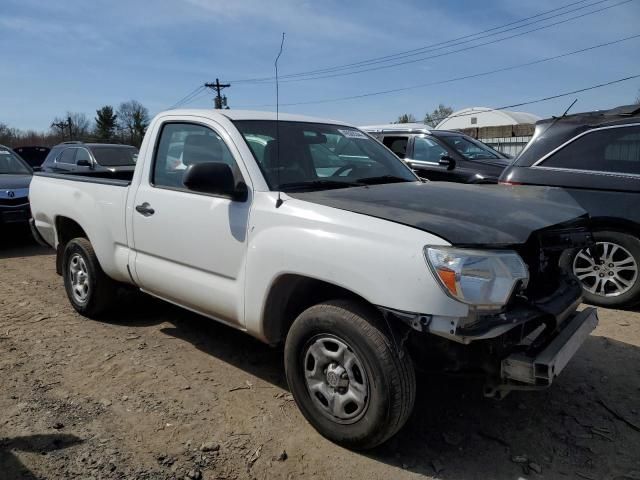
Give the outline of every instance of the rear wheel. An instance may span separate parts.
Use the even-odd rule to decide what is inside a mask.
[[[113,303],[116,293],[116,283],[105,274],[100,265],[90,242],[85,238],[75,238],[67,243],[64,250],[62,263],[63,267],[63,276],[66,293],[73,307],[81,314],[88,317],[97,317],[106,311]]]
[[[325,437],[349,448],[366,450],[382,443],[396,433],[405,423],[412,410],[415,397],[415,376],[412,363],[407,352],[390,338],[379,314],[375,309],[350,301],[332,301],[309,308],[296,319],[288,334],[285,347],[285,364],[287,380],[298,407],[309,422]]]
[[[584,249],[575,252],[570,259],[570,266],[574,274],[580,281],[583,287],[585,300],[592,304],[609,307],[624,307],[634,305],[640,301],[640,239],[628,234],[612,231],[598,231],[593,233],[596,244],[592,250]]]

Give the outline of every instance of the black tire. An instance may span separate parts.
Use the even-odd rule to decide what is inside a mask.
[[[627,270],[625,273],[627,279],[632,282],[631,287],[619,295],[609,296],[590,292],[585,288],[583,289],[585,302],[598,306],[616,308],[625,308],[633,306],[640,303],[640,270],[635,276],[634,281]],[[633,258],[636,264],[636,268],[640,268],[640,240],[638,237],[625,233],[614,231],[600,230],[593,233],[596,243],[604,242],[617,245],[627,251]],[[564,256],[563,265],[569,271],[573,272],[574,265],[574,261],[581,250],[575,250]],[[585,279],[586,286],[590,286],[591,281]],[[584,281],[582,286],[585,287]]]
[[[416,382],[413,364],[406,350],[400,346],[387,334],[388,328],[378,311],[371,307],[351,301],[335,300],[311,307],[300,314],[294,322],[287,336],[285,347],[285,367],[288,384],[298,406],[304,416],[320,434],[332,441],[351,449],[363,450],[372,448],[384,442],[400,430],[413,410]],[[359,361],[363,368],[368,385],[367,405],[356,419],[348,423],[342,423],[340,419],[329,418],[312,396],[305,377],[305,369],[309,368],[305,355],[314,339],[327,337],[335,338],[344,343]]]
[[[116,294],[116,283],[103,272],[91,243],[85,238],[75,238],[67,243],[63,252],[62,271],[66,293],[72,306],[82,315],[91,318],[97,318],[113,305]],[[86,298],[80,298],[74,292],[72,263],[77,264],[81,258],[86,268]]]

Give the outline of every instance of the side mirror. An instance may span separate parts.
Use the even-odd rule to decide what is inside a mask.
[[[453,170],[456,166],[456,160],[451,157],[447,155],[442,155],[437,163],[441,166],[444,166],[449,171]]]
[[[92,165],[90,161],[85,159],[81,159],[77,161],[76,165],[82,167],[92,167]]]
[[[227,163],[213,162],[203,162],[190,165],[185,172],[183,178],[183,183],[185,187],[192,191],[227,197],[237,201],[245,201],[248,196],[248,190],[246,185],[242,182],[236,183],[231,167]]]

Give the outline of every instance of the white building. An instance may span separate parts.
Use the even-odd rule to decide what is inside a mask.
[[[533,125],[542,118],[529,113],[500,110],[496,110],[484,107],[473,107],[454,112],[437,125],[435,129],[459,130],[480,140],[494,148],[508,155],[516,156],[531,139],[534,129]]]
[[[524,112],[516,112],[504,110],[495,110],[484,107],[471,107],[454,112],[437,125],[436,129],[458,130],[459,129],[476,128],[506,126],[524,124],[534,124],[542,118],[535,115]]]

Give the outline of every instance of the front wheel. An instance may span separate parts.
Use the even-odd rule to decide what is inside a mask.
[[[332,441],[352,449],[369,449],[381,444],[397,432],[404,424],[412,411],[415,398],[415,375],[412,362],[404,348],[396,344],[388,334],[380,315],[375,309],[351,301],[333,301],[311,307],[298,316],[288,334],[285,346],[285,365],[287,380],[297,405],[307,420],[324,436]]]
[[[640,302],[640,238],[624,233],[612,231],[595,231],[594,235],[595,243],[594,251],[583,249],[573,253],[569,259],[570,267],[573,273],[580,281],[583,287],[585,300],[589,303],[607,307],[628,307]]]

